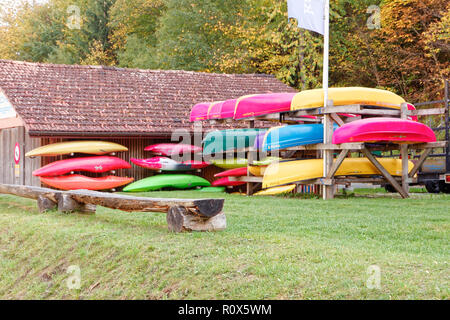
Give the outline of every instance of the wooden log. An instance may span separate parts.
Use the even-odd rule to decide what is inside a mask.
[[[57,195],[58,201],[58,211],[65,213],[72,213],[74,212],[86,214],[95,214],[96,209],[96,205],[90,204],[81,203],[72,198],[71,194],[66,193],[62,193]]]
[[[57,206],[57,203],[53,201],[48,198],[41,195],[39,195],[37,201],[39,212],[44,213],[48,211],[54,210]]]
[[[346,149],[348,150],[342,150],[339,155],[337,159],[333,164],[330,169],[326,178],[328,179],[332,179],[339,168],[347,156],[350,150]]]
[[[36,200],[41,196],[45,197],[51,200],[56,203],[57,202],[56,195],[63,191],[59,191],[51,189],[38,187],[28,186],[17,185],[5,184],[0,184],[0,193],[5,194],[15,195],[21,197]]]
[[[225,214],[221,213],[211,218],[207,218],[194,215],[185,208],[180,206],[175,206],[170,208],[167,214],[166,218],[168,225],[168,229],[173,232],[194,231],[220,231],[226,229],[226,218]]]
[[[332,144],[333,128],[333,124],[334,122],[330,114],[324,114],[324,144]],[[323,176],[328,177],[332,167],[333,163],[333,152],[330,148],[323,151],[323,157],[324,167]],[[335,188],[331,185],[324,185],[323,190],[323,199],[325,200],[334,198]],[[327,109],[333,108],[333,101],[328,99],[327,104]]]

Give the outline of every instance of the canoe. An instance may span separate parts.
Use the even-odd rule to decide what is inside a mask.
[[[344,88],[329,88],[329,99],[333,101],[334,106],[356,104],[379,107],[394,109],[400,109],[400,105],[406,101],[403,98],[392,92],[385,90],[371,88],[357,87],[348,87]],[[324,93],[323,89],[315,89],[299,92],[293,97],[290,110],[292,111],[322,107],[324,102]]]
[[[147,159],[139,159],[131,158],[130,161],[136,165],[144,168],[153,170],[172,171],[186,171],[200,169],[210,165],[209,163],[200,161],[191,160],[183,162],[178,162],[172,159],[165,157],[161,157],[157,156],[159,157],[155,157]]]
[[[247,167],[242,167],[240,168],[232,169],[221,172],[214,175],[214,177],[227,177],[234,176],[232,177],[246,176],[247,174]]]
[[[113,189],[130,183],[135,179],[133,178],[112,176],[101,177],[99,178],[94,178],[76,174],[71,175],[54,177],[40,177],[41,182],[56,189],[69,190],[85,189],[88,190],[102,190]]]
[[[56,176],[61,175],[75,171],[85,171],[89,172],[100,173],[121,169],[128,169],[132,166],[127,162],[123,160],[116,157],[102,156],[96,156],[94,157],[89,157],[69,159],[57,161],[51,163],[37,170],[33,171],[33,176]]]
[[[202,192],[209,192],[213,193],[220,192],[225,192],[225,187],[205,187],[200,189],[197,191]]]
[[[206,120],[207,118],[208,111],[211,104],[212,103],[208,102],[206,103],[201,103],[194,105],[195,106],[191,109],[190,118],[190,122],[192,122]]]
[[[293,125],[273,127],[267,131],[261,141],[258,141],[259,149],[266,152],[276,150],[286,149],[286,148],[305,145],[321,143],[323,142],[323,124],[301,124],[299,125]]]
[[[149,151],[155,154],[166,156],[178,155],[182,154],[197,153],[202,152],[202,148],[197,146],[185,144],[167,143],[159,143],[161,144],[156,144],[148,146],[143,150],[145,151]]]
[[[205,180],[206,179],[194,175],[182,174],[160,174],[143,179],[135,182],[125,187],[122,191],[129,192],[145,192],[159,190],[164,188],[187,189],[198,187],[208,187],[211,185],[209,181]]]
[[[410,144],[417,143],[433,142],[436,141],[436,137],[432,129],[426,125],[415,121],[396,118],[368,118],[348,123],[339,128],[334,132],[332,140],[333,144],[337,144],[355,142],[385,142],[406,143]]]
[[[230,181],[229,177],[224,177],[217,180],[212,183],[212,186],[216,187],[219,186],[238,186],[246,184],[246,182],[240,181]]]
[[[236,150],[247,148],[254,145],[254,142],[259,133],[266,132],[268,129],[231,129],[227,130],[219,130],[213,131],[207,134],[203,141],[203,154],[206,155],[223,152],[225,151]]]
[[[220,168],[227,169],[234,169],[238,168],[247,167],[248,162],[247,159],[241,158],[235,158],[233,159],[228,159],[212,160],[211,163],[216,166]]]
[[[279,162],[269,165],[265,172],[263,179],[263,188],[268,188],[288,184],[299,181],[303,181],[323,177],[323,159],[312,159],[310,160],[300,160]],[[346,158],[343,162],[335,175],[338,176],[346,175],[355,176],[359,176],[382,175],[371,162],[366,158]],[[379,158],[377,159],[390,174],[396,176],[401,176],[402,172],[402,161],[398,159],[391,159]],[[413,163],[409,160],[409,172],[413,167]]]
[[[269,196],[283,194],[292,192],[295,188],[296,187],[297,186],[294,184],[283,186],[271,188],[259,191],[259,192],[254,193],[254,196]]]
[[[208,107],[207,118],[208,120],[212,120],[221,119],[221,112],[224,101],[217,101],[219,102],[214,102],[210,104],[209,109]]]
[[[32,150],[25,154],[27,157],[46,156],[55,156],[76,153],[93,154],[98,155],[102,155],[115,152],[127,151],[129,149],[119,144],[105,141],[70,141],[68,142],[64,142],[46,145]]]

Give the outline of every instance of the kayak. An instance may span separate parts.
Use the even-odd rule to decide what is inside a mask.
[[[37,170],[33,171],[33,176],[56,176],[61,175],[75,171],[84,171],[97,173],[101,173],[119,169],[128,169],[132,166],[127,162],[123,160],[116,157],[102,156],[96,156],[94,157],[76,158],[72,159],[62,160],[53,162]]]
[[[224,177],[217,180],[212,183],[212,186],[216,187],[219,186],[238,186],[246,184],[246,182],[240,181],[230,181],[229,177]]]
[[[211,104],[212,103],[198,103],[200,104],[196,104],[191,110],[190,117],[190,122],[201,121],[203,120],[207,120],[207,116],[209,108]]]
[[[40,177],[41,182],[47,185],[57,189],[68,190],[76,190],[80,189],[93,190],[102,190],[113,189],[131,183],[135,178],[109,176],[97,178],[94,178],[76,174],[72,175],[53,177]]]
[[[180,154],[197,153],[202,152],[202,148],[197,146],[185,144],[167,143],[159,143],[161,144],[156,144],[148,146],[143,150],[145,151],[149,151],[155,154],[157,154],[165,156],[180,155]]]
[[[248,166],[248,171],[254,176],[263,176],[265,171],[268,166],[269,165],[266,165],[262,166]]]
[[[268,94],[261,94],[247,95],[239,98],[236,103],[234,115],[234,119],[238,120],[243,118],[254,117],[274,113],[286,112],[290,111],[291,102],[296,93],[270,93]]]
[[[216,160],[212,160],[211,163],[220,168],[227,169],[233,169],[238,168],[247,167],[248,162],[247,159],[241,158],[233,158],[235,159]]]
[[[130,161],[136,165],[145,168],[153,170],[172,171],[185,171],[199,169],[209,166],[209,163],[205,162],[192,160],[183,162],[178,162],[172,159],[165,157],[155,157],[147,159],[139,159],[131,158]]]
[[[187,189],[198,187],[208,187],[211,185],[209,181],[205,180],[206,179],[194,175],[182,174],[160,174],[143,179],[135,182],[125,187],[122,191],[129,192],[143,192],[159,190],[164,188]]]
[[[426,125],[415,121],[396,118],[368,118],[348,123],[337,129],[333,135],[333,144],[337,144],[353,142],[387,142],[406,143],[410,144],[417,143],[433,142],[436,141],[436,137],[432,129]]]
[[[202,192],[209,192],[213,193],[220,192],[225,192],[225,187],[205,187],[200,189],[197,191]]]
[[[271,188],[259,191],[254,194],[256,196],[269,196],[283,194],[292,192],[295,188],[296,187],[295,183],[290,185],[283,186]]]
[[[329,96],[328,100],[333,100],[334,106],[358,104],[363,105],[395,109],[400,109],[400,105],[406,101],[403,98],[392,92],[385,90],[371,88],[357,87],[348,87],[344,88],[329,88],[328,92]],[[324,103],[324,89],[314,89],[300,92],[293,97],[290,110],[292,111],[322,107]]]
[[[70,141],[68,142],[63,142],[51,144],[39,147],[28,152],[26,154],[27,157],[45,156],[55,156],[76,153],[92,154],[97,155],[102,155],[115,152],[127,151],[129,149],[119,144],[105,141]]]
[[[293,125],[273,127],[266,132],[264,136],[257,142],[260,150],[268,152],[269,151],[287,149],[285,148],[312,144],[323,143],[323,124],[302,124],[298,125]],[[336,124],[335,128],[337,128]]]
[[[264,174],[263,181],[263,188],[268,188],[305,180],[315,179],[323,177],[323,159],[311,159],[309,160],[303,160],[287,161],[274,163],[268,166]],[[381,175],[380,171],[366,158],[348,158],[343,161],[335,176],[360,176]],[[397,176],[401,176],[402,172],[402,160],[396,159],[377,158],[381,165],[392,175]],[[409,171],[414,167],[413,163],[409,160]]]
[[[222,106],[224,103],[224,101],[218,101],[220,102],[215,102],[211,103],[208,109],[207,115],[207,119],[210,120],[221,119],[221,112]]]
[[[207,134],[203,141],[203,154],[208,155],[216,153],[220,153],[225,151],[236,150],[247,148],[254,145],[254,141],[259,134],[268,130],[266,129],[230,129],[218,131],[220,130],[213,131]]]
[[[237,103],[237,99],[229,99],[231,100],[227,100],[222,104],[220,112],[220,119],[228,119],[233,118],[236,104]]]
[[[242,167],[240,168],[232,169],[221,172],[214,175],[214,177],[227,177],[234,176],[232,177],[246,176],[247,174],[247,167]]]

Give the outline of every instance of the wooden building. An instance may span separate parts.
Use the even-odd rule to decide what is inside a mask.
[[[105,140],[122,144],[129,148],[129,152],[116,155],[128,161],[131,157],[146,158],[151,156],[142,150],[151,143],[170,142],[174,131],[178,129],[185,129],[190,134],[194,134],[194,125],[188,121],[191,107],[198,102],[218,101],[255,93],[290,92],[295,90],[269,75],[242,74],[217,74],[183,71],[146,70],[96,66],[59,65],[0,60],[0,183],[10,183],[40,186],[39,180],[32,176],[32,171],[48,163],[63,158],[47,157],[31,159],[24,157],[25,153],[39,146],[62,141],[79,140]],[[132,169],[122,171],[117,175],[130,176],[137,180],[152,175],[148,170],[133,166]],[[203,125],[203,132],[215,129],[224,129],[243,125],[236,123],[215,125],[209,124]],[[212,167],[203,171],[202,175],[211,180],[215,169]]]

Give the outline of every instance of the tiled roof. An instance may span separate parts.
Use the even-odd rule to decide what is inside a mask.
[[[0,60],[0,86],[16,109],[32,135],[83,134],[90,135],[103,134],[128,135],[167,134],[178,128],[193,130],[193,125],[189,121],[189,112],[195,103],[229,99],[253,93],[288,92],[296,91],[272,76],[249,74],[217,74],[182,71],[144,70],[97,66],[59,65]],[[214,128],[239,127],[243,124],[232,123],[225,125],[215,125]],[[204,129],[208,130],[212,126],[204,124]]]

